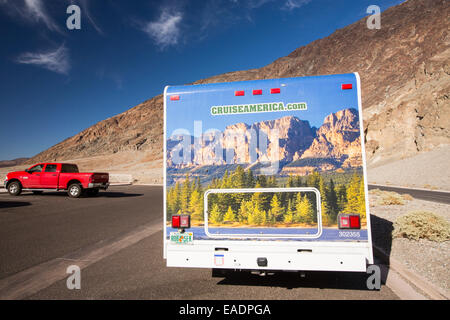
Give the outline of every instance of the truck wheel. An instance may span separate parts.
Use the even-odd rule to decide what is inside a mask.
[[[88,196],[97,196],[99,192],[99,189],[88,189],[86,192]]]
[[[17,196],[21,194],[22,190],[22,187],[20,183],[16,181],[12,182],[8,185],[8,190],[9,194],[13,196]]]
[[[75,184],[71,184],[68,189],[68,193],[69,197],[74,198],[79,198],[82,194],[83,191],[81,185],[77,183],[73,183]]]

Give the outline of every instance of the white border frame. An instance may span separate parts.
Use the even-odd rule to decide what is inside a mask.
[[[364,137],[364,129],[362,111],[361,86],[360,76],[358,72],[354,72],[357,83],[358,110],[360,126],[360,132],[363,166],[363,170],[365,194],[366,214],[366,221],[368,236],[368,248],[370,255],[369,263],[373,263],[373,254],[371,230],[370,211],[367,174],[367,168]],[[167,101],[167,91],[169,86],[164,87],[163,104],[164,133],[163,150],[163,189],[163,211],[164,215],[163,224],[164,241],[163,250],[163,255],[166,260],[167,258],[167,246],[166,242],[167,232],[166,224],[167,216],[166,202],[167,178],[167,163],[166,150],[167,119],[166,111]],[[337,245],[341,245],[346,244],[339,242],[340,243],[330,242]]]
[[[167,157],[166,152],[167,144],[166,146],[167,140],[166,136],[167,134],[167,128],[166,124],[167,122],[166,115],[166,111],[167,91],[169,86],[164,87],[163,102],[163,141],[163,181],[163,235],[164,239],[163,248],[163,255],[164,259],[167,259],[167,247],[166,243],[167,233],[167,209],[166,205],[167,197],[166,193],[167,187]]]
[[[257,188],[235,189],[210,189],[205,192],[204,197],[204,229],[207,236],[211,238],[217,238],[224,239],[222,238],[245,239],[257,239],[261,238],[266,239],[279,239],[283,238],[298,239],[314,239],[319,238],[322,234],[321,196],[318,189],[311,187],[293,187],[291,188]],[[316,195],[317,219],[317,233],[312,235],[276,234],[253,235],[251,234],[222,234],[216,235],[209,233],[208,218],[208,195],[215,193],[263,193],[265,192],[275,193],[284,192],[314,192]]]
[[[370,208],[368,187],[367,170],[366,155],[365,151],[364,130],[364,126],[362,112],[361,84],[360,76],[358,72],[352,73],[355,75],[357,83],[358,110],[359,119],[360,127],[361,151],[363,163],[363,170],[364,182],[365,196],[366,218],[366,224],[368,239],[370,258],[369,263],[373,263],[373,250],[371,230]]]

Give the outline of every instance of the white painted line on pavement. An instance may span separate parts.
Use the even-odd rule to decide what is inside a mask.
[[[4,300],[23,299],[44,289],[56,282],[70,276],[65,272],[70,265],[76,265],[83,269],[96,262],[142,240],[152,235],[161,230],[161,222],[157,223],[149,224],[140,227],[125,235],[110,241],[105,244],[105,241],[101,241],[97,244],[86,247],[62,257],[57,258],[30,268],[6,278],[0,280],[0,300]]]

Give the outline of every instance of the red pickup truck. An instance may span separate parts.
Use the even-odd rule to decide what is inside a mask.
[[[109,186],[109,173],[80,173],[76,164],[56,163],[41,163],[35,165],[24,171],[20,171],[8,173],[4,182],[4,186],[8,190],[9,194],[15,196],[20,195],[23,190],[31,191],[37,195],[45,191],[67,191],[68,195],[73,198],[79,198],[84,192],[88,195],[97,195],[100,189],[106,190]]]

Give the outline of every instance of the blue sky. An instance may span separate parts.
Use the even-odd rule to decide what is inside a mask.
[[[32,156],[100,121],[120,113],[162,92],[165,85],[183,84],[226,72],[262,67],[306,44],[329,35],[335,31],[366,16],[366,8],[375,3],[383,10],[404,1],[400,0],[340,0],[222,0],[200,1],[174,0],[166,1],[36,0],[0,0],[0,34],[2,41],[0,48],[0,107],[2,123],[0,127],[0,160]],[[66,26],[67,8],[72,3],[81,7],[81,30],[68,30]]]

